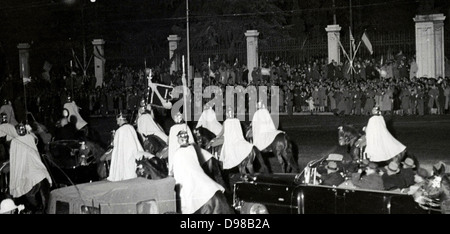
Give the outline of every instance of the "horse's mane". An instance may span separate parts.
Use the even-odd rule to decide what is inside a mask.
[[[142,139],[142,145],[144,148],[144,150],[152,154],[156,155],[156,153],[160,151],[164,148],[165,148],[167,144],[162,139],[157,136],[153,134],[148,135],[144,136],[144,139]]]
[[[201,136],[205,138],[209,141],[215,138],[216,136],[215,134],[208,129],[201,126],[197,128],[195,128],[195,130],[196,132],[197,130],[200,135]]]
[[[340,132],[342,131],[344,134],[349,135],[359,137],[365,134],[363,131],[358,129],[352,125],[346,124],[339,127]]]
[[[136,160],[137,167],[136,172],[139,177],[143,177],[149,179],[159,179],[166,178],[168,175],[168,170],[166,161],[157,157],[147,158],[143,157],[142,159]]]

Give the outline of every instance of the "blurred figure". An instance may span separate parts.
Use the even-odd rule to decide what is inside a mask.
[[[9,100],[5,99],[4,99],[1,107],[0,108],[0,113],[5,113],[7,117],[7,122],[15,126],[18,124],[17,119],[16,121],[14,110],[12,106],[12,104]]]
[[[0,204],[0,214],[20,214],[21,211],[25,209],[25,206],[21,204],[17,206],[11,198],[7,198],[3,200],[2,201]]]

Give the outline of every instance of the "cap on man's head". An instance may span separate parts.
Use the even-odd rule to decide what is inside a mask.
[[[400,170],[398,163],[397,163],[393,161],[391,162],[390,162],[388,166],[384,167],[388,170],[395,173],[398,173]]]
[[[413,159],[412,159],[408,157],[408,158],[405,159],[402,163],[405,167],[410,168],[414,168],[416,167]]]
[[[327,165],[326,164],[326,169],[335,171],[336,170],[338,169],[337,163],[334,161],[329,161]]]
[[[378,167],[378,165],[374,162],[369,162],[367,166],[368,168],[376,170]]]

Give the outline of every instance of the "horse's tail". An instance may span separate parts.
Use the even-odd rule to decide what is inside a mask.
[[[260,173],[269,173],[269,170],[265,163],[265,162],[259,149],[255,146],[253,146],[253,150],[255,151],[255,156],[258,161],[260,165]]]
[[[292,148],[293,148],[292,143],[288,135],[286,134],[284,134],[285,142],[286,142],[286,146],[283,151],[285,151],[282,153],[286,156],[287,164],[291,166],[292,172],[299,173],[300,171],[298,164],[294,156]]]

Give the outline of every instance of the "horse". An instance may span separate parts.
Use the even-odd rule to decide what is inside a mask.
[[[150,158],[143,157],[139,160],[135,160],[137,165],[136,172],[136,173],[138,177],[142,177],[148,179],[162,179],[168,177],[168,168],[167,163],[165,160],[155,156]]]
[[[44,214],[46,212],[50,194],[50,190],[51,190],[49,181],[45,178],[33,186],[30,191],[20,197],[12,199],[24,204],[26,209],[25,209],[24,213],[40,214]],[[9,161],[5,161],[0,167],[0,177],[2,181],[2,189],[1,193],[3,197],[11,197],[9,193],[9,174],[10,170]]]
[[[167,154],[166,156],[168,144],[165,142],[159,137],[153,134],[147,135],[143,134],[144,139],[139,139],[142,141],[142,145],[145,151],[149,152],[150,153],[159,157],[167,158]],[[140,134],[137,135],[140,136]]]
[[[430,210],[437,211],[444,214],[450,214],[450,173],[446,173],[446,165],[441,162],[438,169],[435,165],[433,168],[433,175],[427,179],[427,182],[423,189],[423,194],[426,198],[423,200],[426,204],[420,204],[422,208]],[[433,207],[440,207],[439,209],[431,208]]]
[[[359,162],[364,159],[368,159],[365,150],[367,145],[366,142],[366,136],[364,131],[356,128],[352,125],[347,124],[338,127],[338,141],[340,146],[347,146],[347,151],[350,155],[352,160],[355,162]],[[405,150],[384,163],[388,164],[390,161],[394,161],[398,163],[402,162],[402,161],[408,154]],[[415,161],[416,166],[418,165],[418,161],[416,157],[412,155],[408,155]]]
[[[292,148],[292,144],[288,135],[284,132],[279,132],[274,139],[265,149],[261,150],[262,153],[272,153],[276,156],[281,167],[282,173],[299,173],[300,171],[298,164],[294,157]],[[252,125],[253,124],[249,124],[246,129],[245,137],[249,142],[253,142]]]
[[[347,151],[350,155],[352,160],[354,161],[358,161],[362,160],[366,157],[364,153],[366,145],[366,141],[365,134],[362,130],[357,129],[351,125],[344,125],[338,127],[338,141],[340,146],[347,146]]]
[[[222,144],[215,143],[217,140],[216,135],[209,130],[205,128],[200,126],[200,127],[194,129],[193,134],[196,142],[203,148],[220,157],[220,155]],[[245,176],[247,174],[254,174],[256,171],[254,167],[254,160],[257,159],[260,165],[260,169],[259,172],[263,173],[267,173],[268,169],[263,159],[260,151],[253,145],[252,149],[245,159],[238,165],[238,167],[241,177]]]

